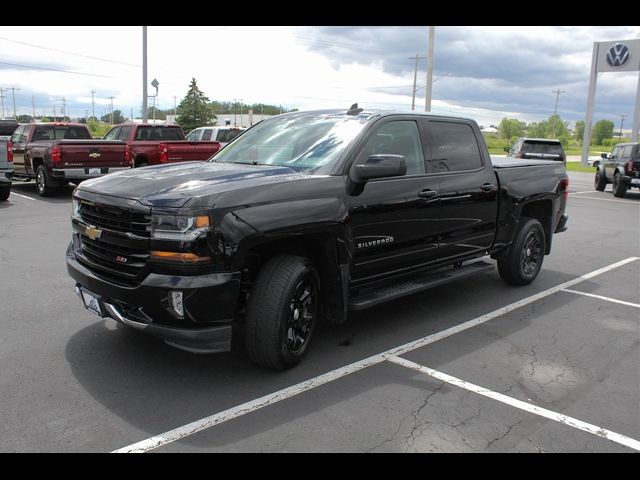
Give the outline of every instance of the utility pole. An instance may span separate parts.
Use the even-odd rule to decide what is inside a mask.
[[[10,87],[11,91],[12,89],[13,101],[13,107],[14,119],[17,119],[16,107],[15,96],[15,90],[20,90],[20,88]]]
[[[243,122],[242,112],[242,108],[243,104],[242,105],[243,99],[240,99],[240,111],[241,123],[240,121],[241,125],[239,126],[242,126]]]
[[[111,102],[111,109],[110,124],[113,125],[113,99],[115,98],[114,96],[110,96],[109,98]]]
[[[92,89],[91,91],[92,99],[92,115],[95,119],[95,105],[94,96],[96,92],[96,91]]]
[[[558,90],[554,90],[551,92],[556,93],[556,99],[554,111],[554,117],[557,113],[557,110],[559,98],[559,95],[562,93],[566,93],[566,91],[563,91],[559,89]]]
[[[143,76],[142,80],[143,84],[143,90],[142,95],[143,99],[142,114],[142,122],[147,123],[148,119],[148,115],[147,106],[148,102],[147,79],[147,27],[143,25],[143,39],[142,43],[143,57]]]
[[[624,120],[626,117],[626,115],[618,115],[621,119],[621,123],[619,135],[619,141],[622,137],[622,132],[624,121]]]
[[[177,114],[177,96],[174,95],[173,97],[174,99],[174,116],[178,115]]]
[[[237,99],[234,99],[234,126],[238,125],[237,124],[237,118],[236,114],[237,108]]]
[[[433,76],[434,54],[434,46],[435,30],[435,26],[429,26],[429,39],[427,65],[426,91],[425,108],[426,113],[431,111],[432,83]]]
[[[87,124],[89,119],[88,116],[88,109],[85,109],[85,121]]]
[[[420,56],[417,53],[415,57],[409,57],[409,59],[415,59],[414,77],[413,84],[412,109],[411,107],[412,112],[413,111],[415,110],[415,101],[416,93],[417,79],[418,63],[420,59],[424,59],[428,58],[424,56]]]
[[[35,124],[35,96],[32,95],[32,107],[33,121]]]
[[[4,99],[5,97],[4,92],[5,88],[4,90],[1,86],[0,88],[0,100],[2,111],[2,117],[0,118],[4,119],[5,115],[4,106]]]
[[[66,118],[66,99],[67,98],[63,97],[62,102],[62,121],[64,122]]]
[[[56,105],[54,101],[53,106],[54,114],[54,118],[53,120],[54,122],[57,121],[56,109]]]
[[[133,111],[131,107],[130,112],[130,120],[132,123],[134,119],[133,116]]]

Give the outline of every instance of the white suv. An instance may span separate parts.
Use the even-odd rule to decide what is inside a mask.
[[[245,127],[229,126],[217,126],[215,127],[200,127],[193,130],[186,136],[186,140],[191,141],[216,141],[220,143],[222,148],[224,146],[247,129]]]

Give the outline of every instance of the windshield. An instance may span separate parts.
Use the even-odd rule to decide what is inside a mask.
[[[523,146],[523,150],[527,153],[542,154],[547,154],[563,156],[563,149],[560,143],[525,142]]]
[[[371,115],[349,116],[343,113],[308,113],[306,114],[297,114],[265,120],[243,134],[234,142],[230,144],[214,156],[211,161],[220,162],[286,166],[303,173],[328,174],[345,148],[362,130]]]

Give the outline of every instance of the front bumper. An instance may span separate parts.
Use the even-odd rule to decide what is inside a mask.
[[[98,296],[105,315],[131,327],[162,339],[170,345],[196,353],[209,353],[229,351],[231,347],[232,325],[240,284],[240,272],[234,272],[192,276],[163,275],[151,273],[137,286],[124,286],[113,283],[99,277],[76,259],[70,244],[66,257],[68,273],[76,282],[76,292],[80,295],[80,287]],[[168,298],[171,291],[179,291],[183,292],[184,318],[180,318],[172,308]]]

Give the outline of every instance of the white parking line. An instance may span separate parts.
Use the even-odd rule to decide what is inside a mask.
[[[424,337],[354,363],[334,370],[319,376],[250,401],[166,432],[116,450],[111,453],[140,453],[152,450],[203,430],[210,427],[252,412],[307,391],[368,367],[384,362],[388,355],[401,355],[481,324],[498,317],[569,287],[639,259],[636,257],[630,257],[623,260],[591,272],[505,306],[486,314],[453,327]]]
[[[640,206],[640,202],[636,202],[628,200],[619,200],[600,198],[589,197],[579,196],[575,196],[579,193],[584,194],[584,192],[578,192],[573,194],[573,197],[577,199],[585,199],[597,201],[613,202],[618,203],[625,203],[633,205]],[[594,193],[592,192],[587,192],[590,193]]]
[[[578,194],[593,193],[593,191],[591,190],[586,190],[588,191],[583,191],[571,192],[570,190],[569,194],[572,195]]]
[[[640,451],[640,441],[634,439],[586,422],[528,403],[465,381],[449,375],[418,364],[414,362],[392,355],[385,356],[389,362],[420,372],[442,381],[506,404],[511,406],[558,422],[628,447]]]
[[[13,191],[12,191],[10,195],[14,195],[23,198],[28,199],[34,201],[37,199],[31,198],[31,197],[19,194]]]
[[[568,289],[563,289],[562,291],[580,295],[582,295],[594,298],[611,302],[629,306],[633,307],[640,308],[640,304],[637,304],[616,299],[608,297],[598,295],[585,292]]]

